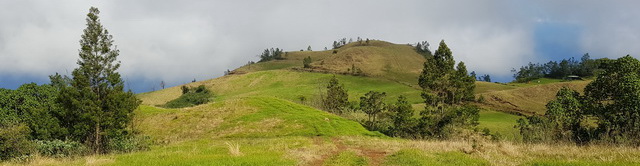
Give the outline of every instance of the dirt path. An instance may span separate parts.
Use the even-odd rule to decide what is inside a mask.
[[[377,150],[359,147],[350,148],[342,142],[344,141],[338,138],[334,137],[331,138],[332,142],[336,147],[335,149],[321,156],[320,159],[314,161],[309,164],[315,166],[321,166],[330,158],[337,155],[342,152],[349,149],[354,149],[361,152],[363,156],[369,159],[369,165],[376,166],[380,165],[387,153],[386,152]],[[313,140],[314,144],[318,146],[326,146],[322,137],[314,137]]]

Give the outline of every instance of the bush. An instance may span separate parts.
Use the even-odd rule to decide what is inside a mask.
[[[183,86],[183,94],[178,98],[171,101],[170,101],[164,105],[164,107],[171,108],[181,108],[194,106],[202,104],[208,103],[213,95],[211,93],[205,86],[202,85],[195,88],[189,88],[185,86]]]
[[[128,136],[130,137],[123,137],[117,138],[110,140],[108,144],[107,145],[108,151],[115,152],[125,152],[123,153],[130,152],[144,150],[148,150],[150,145],[151,145],[150,137],[148,136],[140,136],[134,137]]]
[[[16,124],[6,125],[0,124],[0,160],[6,160],[16,158],[22,158],[27,157],[31,155],[35,152],[35,150],[33,142],[29,140],[29,136],[32,131],[24,124]]]
[[[37,141],[36,144],[36,148],[40,154],[40,155],[52,157],[63,157],[78,156],[86,154],[90,152],[88,148],[81,143],[74,141],[51,140],[53,141]]]

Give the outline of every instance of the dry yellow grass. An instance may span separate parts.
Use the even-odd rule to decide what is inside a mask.
[[[403,149],[418,149],[423,151],[428,154],[447,152],[462,152],[472,156],[472,157],[484,159],[493,165],[525,165],[535,161],[543,160],[556,161],[573,161],[613,163],[640,163],[640,158],[635,157],[640,155],[640,149],[635,147],[622,147],[595,145],[591,146],[581,146],[557,144],[534,144],[514,143],[506,141],[495,142],[482,139],[474,139],[477,141],[463,140],[449,140],[445,141],[431,140],[413,140],[387,139],[364,137],[339,137],[351,148],[362,147],[372,149],[382,150],[388,155]],[[473,148],[475,143],[476,149]]]
[[[573,81],[571,82],[564,82],[539,85],[499,91],[492,91],[478,94],[478,96],[483,96],[485,101],[481,105],[490,109],[508,112],[517,112],[529,115],[534,114],[543,114],[546,110],[545,104],[554,99],[556,94],[562,87],[567,87],[582,92],[584,88],[591,81]]]
[[[225,142],[225,143],[228,147],[229,153],[233,156],[242,156],[243,154],[240,150],[240,145],[237,143],[229,142]]]

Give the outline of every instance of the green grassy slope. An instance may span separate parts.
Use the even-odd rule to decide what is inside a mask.
[[[314,100],[319,100],[322,93],[326,92],[326,85],[328,81],[333,75],[329,74],[306,72],[299,72],[287,70],[268,70],[244,74],[234,75],[230,75],[210,80],[187,84],[191,86],[204,85],[215,94],[214,100],[218,101],[240,97],[259,96],[270,96],[293,101],[299,101],[299,97],[304,96],[310,102]],[[350,100],[356,100],[367,92],[371,90],[387,92],[389,102],[396,100],[397,96],[404,95],[408,97],[411,102],[416,103],[421,101],[420,91],[414,88],[388,80],[379,78],[336,75],[341,83],[348,89]],[[162,90],[139,95],[144,104],[153,105],[161,105],[182,95],[179,87],[173,87]]]
[[[247,138],[293,136],[324,136],[355,135],[380,136],[380,134],[368,131],[358,123],[332,114],[285,100],[269,97],[242,97],[212,104],[208,104],[190,108],[180,109],[166,109],[148,106],[142,106],[137,113],[141,115],[136,119],[136,124],[143,133],[150,135],[155,142],[162,143],[182,142],[207,138]]]

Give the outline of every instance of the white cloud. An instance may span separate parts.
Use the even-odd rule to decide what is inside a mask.
[[[324,0],[312,1],[281,0],[275,1],[244,0],[240,1],[165,1],[151,0],[129,1],[124,0],[104,1],[88,1],[74,0],[56,1],[36,0],[20,1],[0,0],[0,71],[0,75],[38,75],[43,76],[76,68],[79,35],[85,27],[84,18],[91,5],[100,8],[102,22],[114,37],[115,43],[122,52],[119,58],[122,62],[121,73],[127,77],[155,81],[163,80],[173,85],[183,83],[194,78],[201,80],[222,75],[222,71],[240,66],[251,60],[256,60],[256,54],[266,47],[279,47],[288,50],[304,49],[310,44],[316,51],[329,46],[332,41],[344,37],[354,37],[374,38],[399,43],[413,43],[425,40],[430,41],[434,50],[443,38],[453,50],[457,60],[465,61],[469,69],[499,77],[510,76],[509,69],[522,65],[530,61],[539,61],[534,50],[533,27],[540,22],[565,22],[580,26],[583,30],[579,41],[585,52],[590,52],[596,57],[608,56],[618,57],[626,53],[640,54],[640,48],[634,45],[640,42],[639,11],[634,9],[636,1],[617,1],[613,3],[601,1],[521,1],[501,0],[425,1],[419,0],[397,1],[369,0],[335,1]]]

